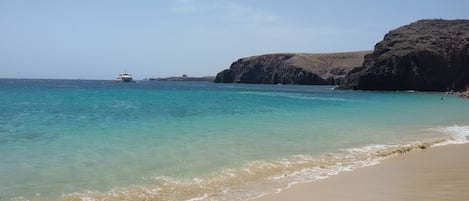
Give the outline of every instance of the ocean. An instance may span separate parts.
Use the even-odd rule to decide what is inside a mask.
[[[449,94],[405,91],[399,92],[333,91],[333,86],[263,85],[237,84],[217,84],[205,82],[141,81],[134,83],[117,83],[112,81],[72,80],[0,79],[0,200],[176,200],[245,200],[280,191],[295,183],[315,181],[341,172],[375,164],[384,159],[409,151],[457,143],[465,143],[469,134],[469,101]]]

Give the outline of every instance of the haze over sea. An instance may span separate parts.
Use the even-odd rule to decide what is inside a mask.
[[[0,200],[226,200],[243,200],[284,189],[293,183],[311,181],[344,171],[375,164],[381,160],[394,154],[429,146],[466,142],[469,134],[469,102],[456,96],[440,93],[406,92],[372,92],[332,90],[333,86],[316,86],[217,84],[202,82],[175,82],[141,81],[134,83],[118,83],[110,81],[0,79]]]

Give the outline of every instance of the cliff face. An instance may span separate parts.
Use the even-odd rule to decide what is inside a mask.
[[[351,71],[347,74],[341,85],[341,89],[385,90],[410,90],[433,91],[460,90],[464,89],[464,86],[469,84],[469,20],[421,20],[389,32],[381,42],[377,43],[373,53],[366,56],[362,66]]]
[[[364,56],[371,51],[362,51],[360,52],[322,54],[273,54],[250,57],[240,59],[232,64],[230,68],[218,73],[214,82],[231,83],[251,83],[274,84],[338,84],[349,70],[362,64]]]

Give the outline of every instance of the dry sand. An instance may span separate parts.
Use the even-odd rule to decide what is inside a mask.
[[[361,201],[424,201],[433,200],[437,201],[450,200],[458,201],[465,200],[469,200],[469,144],[462,145],[451,145],[412,152],[386,160],[377,165],[363,168],[333,176],[326,179],[313,182],[294,185],[290,188],[279,193],[263,196],[255,201],[328,201],[332,200]]]

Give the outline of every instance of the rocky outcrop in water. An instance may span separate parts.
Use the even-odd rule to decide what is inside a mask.
[[[341,89],[386,90],[409,90],[432,91],[463,90],[469,83],[469,20],[421,20],[389,32],[381,42],[377,43],[373,53],[366,56],[362,66],[351,71],[347,74],[341,85]]]
[[[232,64],[230,68],[218,73],[214,82],[223,83],[241,83],[274,84],[327,84],[331,85],[340,83],[347,72],[352,69],[361,65],[365,54],[372,53],[369,51],[361,51],[359,52],[333,53],[327,54],[272,54],[242,58]]]

